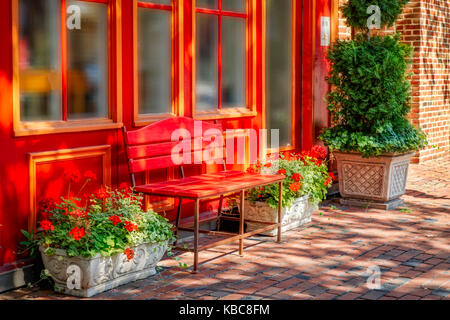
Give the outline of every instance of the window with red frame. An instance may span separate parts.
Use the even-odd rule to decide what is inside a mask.
[[[109,118],[109,93],[108,16],[108,0],[85,1],[79,0],[18,0],[18,13],[20,101],[20,120],[24,122],[45,121],[64,121],[94,118]]]
[[[171,68],[172,64],[172,25],[171,20],[173,8],[172,0],[138,0],[138,7],[138,96],[139,114],[168,114],[172,112],[172,72]]]
[[[247,8],[245,0],[196,0],[195,26],[196,40],[196,55],[195,60],[196,70],[196,112],[210,112],[229,108],[246,107],[246,40]]]

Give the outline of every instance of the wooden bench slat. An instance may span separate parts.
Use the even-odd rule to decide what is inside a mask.
[[[141,145],[133,146],[128,146],[127,149],[129,158],[133,159],[146,158],[150,158],[154,157],[171,155],[173,150],[177,145],[180,148],[188,148],[187,145],[189,145],[191,152],[195,151],[199,151],[207,149],[212,143],[206,139],[198,138],[197,141],[191,139],[186,142],[181,141],[150,144]],[[207,137],[211,138],[212,136]]]
[[[197,124],[201,122],[202,130],[195,130],[196,121],[190,118],[184,117],[175,117],[160,121],[138,130],[127,132],[126,140],[128,145],[148,144],[164,142],[168,142],[172,140],[172,135],[175,130],[184,129],[190,133],[191,138],[202,137],[207,130],[214,129],[222,131],[222,126],[202,121],[198,121]]]
[[[226,149],[222,149],[222,154],[214,151],[212,157],[208,152],[208,159],[205,159],[203,152],[204,150],[193,151],[189,153],[186,153],[186,161],[183,161],[184,159],[180,153],[180,159],[173,158],[172,155],[148,158],[136,159],[130,159],[130,169],[132,173],[137,173],[147,171],[160,169],[183,165],[200,164],[208,161],[214,161],[220,165],[224,160],[224,156],[226,153]],[[174,160],[179,160],[183,162],[180,163],[175,163]]]

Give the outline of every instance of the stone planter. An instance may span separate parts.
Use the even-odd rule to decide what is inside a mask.
[[[390,154],[369,158],[363,158],[360,154],[352,153],[333,152],[337,162],[339,181],[339,190],[342,197],[340,204],[363,207],[371,207],[389,210],[394,210],[405,203],[400,197],[405,193],[408,171],[412,153],[398,154]]]
[[[313,212],[318,209],[318,206],[310,203],[308,195],[297,199],[296,199],[290,207],[283,208],[282,213],[282,232],[284,232],[299,227],[304,226],[311,222],[311,217]],[[266,202],[258,202],[252,203],[245,199],[245,219],[262,221],[267,222],[278,222],[278,209],[271,208]],[[264,225],[256,223],[247,223],[247,232],[252,231],[264,226]],[[277,236],[277,229],[262,233],[262,235],[273,236]]]
[[[124,284],[149,277],[156,274],[156,265],[162,258],[168,247],[167,243],[159,244],[144,244],[131,248],[135,253],[135,257],[129,261],[123,253],[117,254],[111,257],[102,257],[100,254],[93,258],[73,257],[68,257],[65,251],[57,249],[55,254],[50,256],[46,254],[44,248],[40,247],[41,254],[45,268],[48,270],[55,283],[55,291],[79,297],[91,297],[102,292],[109,290]]]

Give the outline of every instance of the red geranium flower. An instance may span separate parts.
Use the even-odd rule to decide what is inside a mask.
[[[84,227],[78,228],[79,227],[75,227],[69,232],[69,236],[70,234],[74,240],[78,241],[82,238],[83,238],[85,234],[85,230]]]
[[[128,185],[128,184],[124,182],[125,183],[121,183],[119,186],[119,190],[124,193],[130,193],[131,191],[131,190]]]
[[[86,171],[84,175],[85,178],[92,180],[96,180],[97,178],[96,174],[89,170],[90,171]]]
[[[44,220],[40,222],[41,227],[46,231],[50,231],[48,230],[54,231],[54,227],[51,222],[47,220]]]
[[[317,145],[316,145],[312,148],[311,153],[311,155],[312,157],[317,158],[323,160],[326,158],[327,152],[325,148],[321,146]]]
[[[120,218],[121,217],[116,216],[118,215],[114,215],[110,217],[109,216],[109,220],[114,224],[112,225],[116,225],[122,222]]]
[[[65,172],[64,176],[72,181],[70,182],[74,182],[78,183],[81,179],[81,174],[79,170],[76,170],[72,172]]]
[[[303,180],[303,176],[298,173],[294,173],[292,177],[292,178],[294,181],[299,182],[301,180]]]
[[[286,170],[285,169],[281,169],[277,171],[277,174],[286,175]]]
[[[125,221],[124,223],[125,225],[124,227],[130,232],[134,231],[138,231],[138,226],[136,224],[129,221]]]
[[[268,162],[270,163],[265,164],[264,167],[269,168],[273,167],[272,166],[272,163]]]
[[[134,258],[135,254],[133,250],[128,248],[124,251],[124,253],[127,257],[128,260],[130,260]]]
[[[103,187],[95,193],[95,197],[99,199],[106,199],[109,195],[107,191]]]
[[[334,182],[335,178],[335,175],[331,172],[329,172],[329,176]]]
[[[333,181],[331,177],[329,177],[325,180],[324,185],[326,186],[330,185]]]
[[[45,198],[39,202],[39,206],[38,210],[41,215],[46,219],[48,219],[49,215],[48,214],[56,208],[54,200],[50,198]]]
[[[305,157],[311,157],[311,156],[310,152],[306,151],[302,151],[300,155],[300,157],[304,158]]]
[[[291,191],[296,192],[301,188],[301,183],[297,182],[297,183],[290,184],[290,187],[289,187]]]

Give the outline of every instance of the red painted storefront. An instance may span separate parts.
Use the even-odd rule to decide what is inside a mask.
[[[266,22],[271,10],[279,10],[268,0],[247,0],[239,9],[240,1],[227,1],[161,0],[157,1],[113,0],[74,1],[70,0],[41,0],[37,2],[51,1],[60,15],[59,30],[50,30],[57,39],[55,48],[57,65],[54,70],[31,70],[32,59],[26,38],[31,25],[20,21],[31,14],[19,6],[34,8],[27,0],[0,0],[0,149],[2,153],[0,160],[0,276],[29,262],[18,253],[17,245],[22,240],[21,229],[33,230],[38,220],[38,203],[45,198],[57,198],[68,193],[68,183],[65,173],[79,171],[82,179],[71,186],[72,194],[83,185],[83,174],[93,172],[97,179],[91,182],[83,189],[84,193],[94,191],[104,184],[115,186],[130,181],[123,146],[122,126],[132,130],[171,116],[184,116],[207,121],[217,121],[229,129],[267,128],[268,119],[267,82],[277,78],[276,69],[266,69],[268,59],[267,38],[269,26]],[[283,145],[286,151],[308,149],[315,143],[319,130],[329,123],[324,98],[328,88],[324,80],[328,68],[325,57],[327,46],[322,45],[321,17],[331,17],[331,42],[336,32],[332,26],[337,26],[334,4],[332,0],[283,0],[290,13],[291,34],[279,43],[290,42],[290,77],[284,88],[289,87],[290,101],[285,110],[290,110],[287,136],[290,143]],[[139,18],[146,19],[144,10],[150,10],[155,17],[161,11],[169,22],[166,34],[170,40],[162,43],[170,44],[167,62],[171,70],[167,75],[170,81],[167,112],[141,112],[139,101],[153,101],[141,96],[139,80],[149,86],[158,87],[160,82],[140,75],[140,64],[152,63],[150,58],[141,60]],[[91,55],[85,57],[75,41],[86,41],[82,36],[74,36],[64,23],[73,13],[67,10],[69,5],[85,6],[102,15],[106,25],[100,27],[93,17],[81,21],[97,32],[88,36],[105,40],[105,45],[99,49],[107,58],[107,62]],[[101,86],[106,93],[103,109],[104,116],[80,116],[79,97],[92,104],[92,96],[79,94],[90,86],[79,86],[77,64],[88,61],[106,65],[104,82],[100,81],[96,93],[98,99]],[[229,68],[230,38],[226,33],[228,29],[239,34],[232,22],[238,21],[246,29],[241,34],[245,42],[242,64],[230,73]],[[56,118],[36,120],[32,106],[41,105],[34,102],[33,94],[49,93],[50,88],[56,92]],[[212,107],[200,108],[199,83],[204,80],[196,76],[203,68],[209,69],[215,69],[212,90],[218,90]],[[205,68],[196,50],[206,36],[214,40],[218,60],[210,59]],[[169,218],[173,218],[173,202],[151,200],[157,210],[165,210]],[[175,178],[176,173],[170,171],[155,172],[151,179]],[[229,80],[227,74],[236,77],[242,66],[243,72],[242,82]],[[215,30],[205,28],[198,32],[195,26],[211,26],[218,22]],[[231,99],[242,100],[241,104],[230,107]],[[160,38],[153,35],[148,43],[158,43]],[[204,204],[202,209],[209,210],[213,204]],[[191,172],[212,169],[196,167]],[[48,79],[57,77],[56,87]],[[189,216],[189,205],[182,211]],[[98,49],[87,48],[88,53]],[[43,101],[55,99],[47,96]],[[207,93],[208,99],[215,95]],[[161,91],[168,90],[163,85]]]

